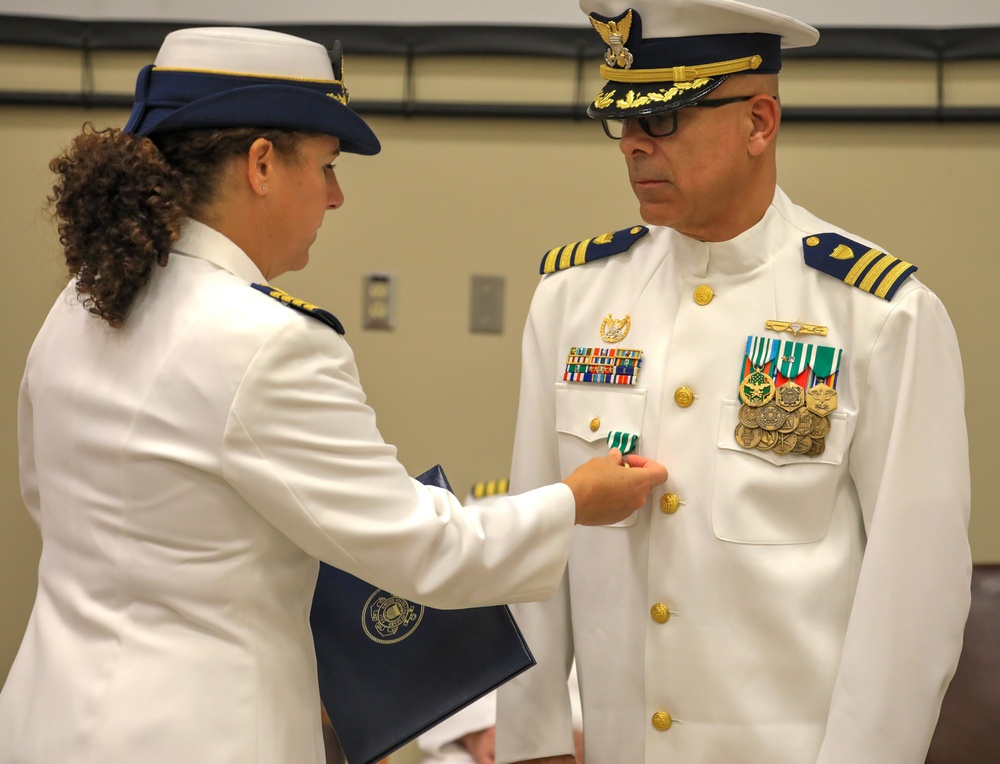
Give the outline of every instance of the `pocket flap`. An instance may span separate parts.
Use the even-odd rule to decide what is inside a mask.
[[[640,436],[645,404],[645,388],[602,386],[567,383],[557,383],[555,397],[556,428],[558,432],[575,436],[587,442],[606,440],[609,432],[618,431]],[[641,450],[642,444],[641,437],[638,444]]]

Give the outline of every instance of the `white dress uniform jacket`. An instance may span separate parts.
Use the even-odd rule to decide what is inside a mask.
[[[251,288],[263,276],[242,251],[219,233],[191,220],[164,269],[157,269],[122,329],[113,329],[83,309],[72,285],[57,299],[28,357],[19,403],[20,468],[23,498],[43,537],[38,594],[23,642],[0,698],[0,761],[4,764],[251,764],[319,764],[324,761],[315,660],[308,618],[319,558],[406,598],[440,608],[547,596],[559,585],[570,541],[575,501],[566,485],[464,511],[454,496],[411,480],[381,437],[365,400],[349,344],[328,326]]]
[[[499,691],[498,763],[568,752],[572,749],[565,674],[575,654],[582,693],[587,763],[594,764],[917,764],[923,761],[944,692],[957,664],[968,607],[971,564],[967,535],[970,501],[963,381],[957,339],[943,305],[927,287],[911,277],[888,302],[808,266],[803,262],[803,237],[838,230],[796,206],[779,190],[760,223],[729,242],[705,243],[656,227],[627,252],[542,278],[525,330],[522,386],[511,485],[515,493],[552,481],[583,459],[604,451],[609,430],[639,434],[637,452],[666,464],[671,477],[646,508],[617,526],[575,530],[567,577],[553,600],[514,608],[538,665]],[[748,336],[780,336],[764,328],[768,319],[828,326],[828,337],[798,336],[799,341],[842,348],[838,399],[824,453],[817,457],[741,448],[735,441],[742,363]],[[605,316],[632,318],[630,332],[619,345],[644,351],[636,386],[562,382],[569,348],[603,346],[599,330]],[[674,391],[686,387],[695,395],[690,406],[677,405]],[[701,285],[713,289],[714,299],[693,299]]]

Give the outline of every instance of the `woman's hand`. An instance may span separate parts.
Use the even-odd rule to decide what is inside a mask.
[[[576,500],[576,524],[598,526],[620,522],[646,503],[652,489],[667,480],[667,471],[664,466],[652,460],[636,455],[630,455],[623,460],[620,450],[612,449],[607,456],[591,459],[572,472],[563,482],[570,487]]]

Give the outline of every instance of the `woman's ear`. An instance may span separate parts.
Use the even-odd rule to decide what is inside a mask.
[[[273,143],[265,138],[258,138],[251,146],[247,155],[247,177],[251,190],[255,193],[263,195],[267,193],[268,182],[273,175],[276,153]]]
[[[750,104],[751,110],[752,127],[748,143],[748,150],[751,156],[758,156],[774,143],[780,122],[781,108],[777,98],[766,94],[762,94],[754,97]]]

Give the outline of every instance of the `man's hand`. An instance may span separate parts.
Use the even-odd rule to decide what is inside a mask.
[[[624,463],[620,451],[612,449],[607,456],[594,458],[574,470],[563,482],[570,487],[576,500],[576,524],[596,526],[613,524],[624,519],[644,504],[653,488],[664,483],[667,478],[667,470],[663,465],[640,456],[630,454]]]
[[[577,760],[574,756],[567,754],[568,755],[553,756],[521,761],[515,764],[577,764]]]

